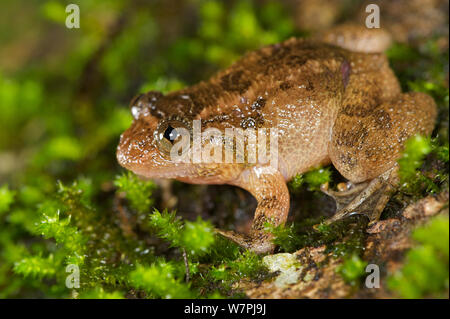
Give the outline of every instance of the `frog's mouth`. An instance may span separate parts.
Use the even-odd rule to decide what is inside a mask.
[[[156,160],[154,156],[149,158],[131,158],[118,150],[117,155],[117,159],[120,165],[125,168],[131,171],[140,176],[147,178],[169,178],[186,177],[190,176],[189,171],[189,165],[184,163],[180,163],[164,162],[160,160]]]
[[[184,179],[184,178],[188,179],[192,177],[190,170],[186,167],[179,167],[157,168],[147,168],[144,166],[137,167],[125,167],[132,171],[137,175],[143,178],[148,179],[158,178],[167,179]]]
[[[143,179],[175,179],[185,183],[200,184],[222,184],[226,181],[220,176],[213,174],[214,170],[209,171],[204,169],[199,170],[191,163],[175,163],[171,162],[167,163],[159,163],[157,164],[153,161],[131,161],[121,158],[120,153],[117,155],[120,165],[136,174]]]

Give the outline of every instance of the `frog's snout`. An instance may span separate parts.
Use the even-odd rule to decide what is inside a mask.
[[[124,132],[120,137],[120,141],[117,147],[116,154],[117,161],[118,161],[120,165],[128,169],[127,164],[130,162],[127,150],[128,148],[128,141],[126,137]]]
[[[133,170],[134,167],[142,165],[146,163],[152,147],[152,133],[144,124],[139,121],[135,121],[135,123],[121,135],[118,147],[117,146],[116,156],[120,165],[128,169]]]

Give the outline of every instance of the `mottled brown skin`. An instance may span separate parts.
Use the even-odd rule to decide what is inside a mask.
[[[331,162],[346,179],[360,186],[341,193],[346,195],[346,206],[340,207],[334,221],[360,210],[373,220],[377,219],[386,202],[388,187],[404,142],[409,137],[417,133],[430,134],[434,126],[436,107],[432,98],[422,93],[402,93],[398,82],[384,54],[354,52],[331,44],[318,41],[292,38],[282,43],[269,46],[247,54],[240,60],[207,81],[164,96],[155,91],[137,97],[131,103],[135,118],[133,124],[121,137],[116,156],[120,164],[140,175],[150,178],[171,178],[190,183],[205,184],[230,184],[246,189],[257,199],[258,204],[250,234],[240,235],[224,231],[219,232],[242,245],[259,253],[270,252],[274,247],[271,236],[262,229],[267,221],[279,226],[286,221],[289,209],[289,194],[286,184],[294,175]],[[278,167],[252,163],[213,164],[173,163],[155,138],[169,123],[190,129],[194,119],[201,119],[202,128],[215,127],[222,131],[226,128],[277,128],[279,132],[278,143]],[[358,48],[355,30],[351,30],[354,46]],[[366,213],[371,210],[362,206],[365,201],[376,213]],[[330,195],[338,198],[339,194],[323,189]],[[348,43],[335,43],[348,48]],[[326,41],[333,43],[333,36]],[[235,150],[226,148],[229,153]]]

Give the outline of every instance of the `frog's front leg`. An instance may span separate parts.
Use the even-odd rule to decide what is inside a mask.
[[[250,233],[247,235],[238,234],[234,232],[218,230],[219,233],[225,237],[248,249],[257,253],[265,253],[272,252],[276,246],[272,243],[273,236],[264,229],[267,222],[277,226],[285,223],[289,212],[289,194],[285,179],[279,171],[270,166],[255,166],[242,172],[238,179],[231,184],[238,186],[250,192],[256,199],[258,204],[255,213]]]

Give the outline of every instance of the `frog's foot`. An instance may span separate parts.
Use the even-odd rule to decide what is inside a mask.
[[[337,191],[329,189],[329,185],[327,181],[327,183],[321,185],[320,187],[321,191],[334,199],[336,203],[336,210],[337,212],[346,207],[349,203],[353,201],[356,196],[363,190],[367,187],[368,183],[366,182],[355,184],[351,183],[353,182],[341,183],[337,185]]]
[[[231,231],[227,231],[216,229],[216,232],[226,238],[234,242],[240,246],[258,254],[271,253],[275,250],[275,245],[272,241],[272,236],[267,233],[252,233],[251,235],[239,234],[235,232]]]
[[[337,186],[342,190],[338,191],[333,191],[328,189],[328,185],[324,184],[321,189],[324,193],[334,198],[336,202],[336,212],[334,216],[326,220],[325,223],[328,224],[338,221],[350,216],[359,214],[367,217],[369,221],[369,225],[372,224],[378,220],[382,212],[390,197],[391,193],[394,188],[392,184],[393,174],[396,168],[394,167],[369,182],[365,182],[357,184],[348,183],[344,185],[341,184]]]

